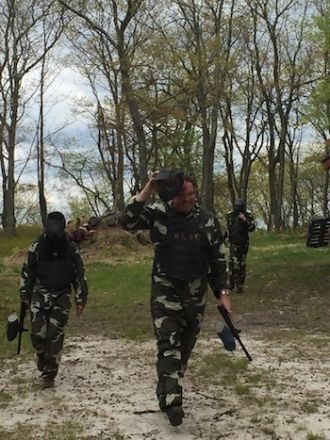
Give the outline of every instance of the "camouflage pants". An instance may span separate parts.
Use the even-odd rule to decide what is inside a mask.
[[[71,290],[67,289],[60,291],[49,291],[43,288],[38,288],[32,293],[31,304],[31,342],[43,367],[42,375],[54,378],[57,374],[59,366],[64,338],[64,327],[68,320],[69,313],[71,306],[70,296]]]
[[[239,245],[230,244],[229,266],[229,270],[230,288],[234,290],[235,286],[238,288],[242,288],[244,284],[245,280],[246,268],[246,258],[248,253],[248,249],[249,245],[247,244],[237,246]]]
[[[190,355],[197,339],[200,330],[206,304],[207,281],[199,279],[192,282],[180,281],[153,275],[151,294],[151,310],[158,349],[157,362],[158,383],[156,393],[159,401],[159,405],[162,410],[166,407],[172,405],[182,405],[182,381]]]

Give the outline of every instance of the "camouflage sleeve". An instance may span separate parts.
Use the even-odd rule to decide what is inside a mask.
[[[210,245],[210,252],[208,280],[210,286],[215,296],[219,298],[220,294],[220,290],[227,287],[227,281],[226,262],[224,250],[224,240],[219,222],[215,217],[214,217],[209,220],[207,225],[208,229],[207,233]]]
[[[22,267],[20,277],[20,301],[26,303],[24,304],[30,305],[31,297],[32,292],[36,278],[36,274],[37,258],[36,249],[39,242],[34,242],[30,247]]]
[[[253,232],[256,228],[256,226],[254,218],[252,214],[251,213],[247,213],[247,227],[249,232]]]
[[[72,246],[74,250],[74,253],[73,257],[74,263],[75,277],[73,282],[73,286],[75,293],[74,297],[75,299],[75,303],[84,305],[87,303],[88,291],[88,287],[87,280],[85,276],[85,268],[80,253],[76,247],[72,242]]]
[[[144,229],[151,229],[154,222],[154,215],[153,210],[151,205],[147,205],[143,202],[139,202],[135,200],[135,195],[129,201],[122,216],[120,220],[120,225],[127,229],[131,230]]]

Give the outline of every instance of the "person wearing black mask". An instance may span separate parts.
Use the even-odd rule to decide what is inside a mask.
[[[31,245],[21,271],[20,300],[31,311],[31,341],[37,356],[37,366],[41,373],[43,389],[54,385],[54,380],[58,372],[64,337],[64,327],[67,323],[71,306],[71,291],[73,286],[75,293],[76,312],[78,317],[81,315],[87,302],[88,288],[84,273],[84,266],[78,250],[68,237],[65,231],[65,219],[63,214],[59,212],[52,212],[48,214],[43,234]]]
[[[227,214],[226,218],[227,220],[227,229],[226,236],[228,237],[230,250],[229,261],[229,280],[230,278],[229,288],[232,290],[236,288],[237,293],[244,293],[244,286],[246,271],[246,262],[249,246],[249,233],[255,230],[256,225],[252,214],[246,210],[245,203],[242,198],[237,198],[234,203],[233,211]]]

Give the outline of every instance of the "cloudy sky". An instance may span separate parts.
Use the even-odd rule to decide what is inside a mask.
[[[91,91],[85,79],[80,75],[78,71],[65,67],[56,66],[52,73],[52,79],[45,95],[45,131],[46,135],[53,133],[62,128],[52,139],[58,142],[58,146],[66,139],[74,138],[79,142],[86,144],[92,141],[86,121],[82,115],[75,112],[75,108],[79,99],[93,99]],[[56,171],[48,168],[46,172],[46,193],[50,209],[60,209],[66,211],[68,198],[78,194],[77,188],[65,188],[57,175]],[[34,133],[39,112],[38,93],[29,103],[26,110],[26,116],[24,124],[24,140],[21,145],[16,151],[16,158],[21,166],[24,163],[34,137]],[[20,182],[37,184],[37,179],[35,161],[32,160],[25,169]],[[31,90],[31,84],[38,80],[36,71],[26,81],[24,85],[26,89]]]

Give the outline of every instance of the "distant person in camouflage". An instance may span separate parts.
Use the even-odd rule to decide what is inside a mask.
[[[79,253],[74,244],[70,242],[68,236],[65,232],[65,218],[61,212],[51,212],[47,218],[44,233],[31,246],[29,250],[21,272],[21,282],[20,293],[21,301],[27,304],[31,313],[31,340],[37,356],[37,365],[42,374],[44,388],[51,387],[58,372],[64,337],[64,327],[67,323],[71,306],[71,289],[74,288],[75,294],[76,313],[78,317],[82,314],[87,301],[88,291],[87,283],[84,274],[84,267]]]
[[[159,186],[164,174],[166,179],[166,171],[155,172],[140,193],[133,197],[127,205],[121,224],[128,229],[149,229],[151,238],[155,251],[152,273],[151,296],[151,310],[158,349],[157,364],[158,382],[156,392],[159,402],[160,409],[166,413],[171,424],[175,426],[181,424],[184,413],[182,409],[182,384],[188,361],[200,330],[206,303],[207,283],[211,286],[219,304],[223,304],[230,313],[230,301],[226,284],[226,266],[223,245],[223,238],[218,221],[215,216],[201,208],[196,201],[196,186],[194,180],[182,174],[180,185],[174,184],[172,194],[170,188],[160,191]],[[157,191],[162,199],[149,204],[147,203]]]
[[[229,286],[231,290],[236,289],[237,293],[244,293],[244,286],[246,271],[246,262],[249,246],[249,233],[254,231],[256,226],[252,214],[246,210],[245,203],[242,198],[237,198],[234,203],[234,210],[227,214],[227,230],[226,234],[228,238],[230,250],[229,263],[229,273],[230,281]]]

